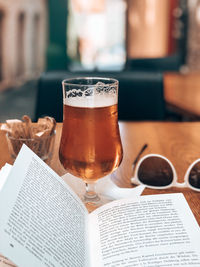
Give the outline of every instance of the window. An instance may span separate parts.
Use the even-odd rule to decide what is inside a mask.
[[[39,60],[38,56],[40,41],[39,26],[40,28],[40,16],[37,14],[35,14],[33,18],[33,23],[32,40],[32,69],[34,72],[38,71]]]
[[[67,45],[68,49],[68,54],[71,58],[73,63],[72,64],[76,69],[79,67],[92,70],[94,69],[103,70],[121,70],[124,66],[126,57],[125,48],[125,33],[126,11],[126,5],[124,0],[102,0],[101,8],[88,11],[88,5],[84,10],[84,2],[87,6],[89,1],[82,1],[82,9],[75,7],[74,2],[81,2],[80,0],[71,0],[69,8],[68,35],[68,41]],[[100,0],[98,0],[99,4]]]
[[[0,82],[3,78],[3,70],[2,72],[3,67],[3,63],[2,59],[3,53],[3,21],[4,15],[3,11],[0,10]]]
[[[20,13],[18,17],[18,32],[17,49],[17,56],[18,54],[17,63],[17,75],[20,76],[24,74],[25,68],[25,54],[24,56],[25,44],[24,46],[25,40],[24,36],[25,34],[25,17],[24,13]]]

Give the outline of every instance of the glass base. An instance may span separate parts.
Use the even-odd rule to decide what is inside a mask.
[[[97,195],[93,198],[94,197],[89,197],[85,195],[85,196],[82,197],[82,200],[86,207],[88,211],[88,212],[92,212],[93,211],[101,206],[102,206],[114,200],[114,199],[104,195]]]
[[[96,209],[105,204],[110,202],[114,200],[114,199],[108,196],[101,194],[100,195],[96,192],[95,188],[96,182],[89,182],[91,183],[85,182],[86,189],[85,193],[81,198],[86,207],[89,212],[91,212]]]

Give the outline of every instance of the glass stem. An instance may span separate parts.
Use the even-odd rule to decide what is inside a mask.
[[[87,201],[88,201],[91,202],[89,201],[96,202],[100,200],[100,199],[95,190],[96,184],[94,183],[85,183],[86,187],[86,192],[84,196],[84,200]]]

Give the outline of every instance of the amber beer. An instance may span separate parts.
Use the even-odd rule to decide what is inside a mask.
[[[66,170],[70,173],[85,180],[94,181],[105,176],[115,170],[119,165],[122,159],[122,149],[118,124],[118,117],[117,104],[110,103],[110,104],[104,102],[113,102],[111,101],[101,101],[102,104],[95,104],[96,107],[78,106],[78,103],[71,105],[68,103],[64,105],[64,115],[63,126],[60,149],[59,154],[61,162]]]

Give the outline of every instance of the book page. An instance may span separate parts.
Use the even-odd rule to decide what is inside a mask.
[[[86,238],[87,232],[87,221],[88,213],[85,207],[79,199],[58,175],[54,172],[26,146],[24,146],[17,159],[0,194],[0,253],[12,260],[17,265],[21,267],[43,267],[88,266],[87,252],[88,246]]]
[[[3,187],[5,183],[12,168],[12,165],[6,163],[1,169],[0,172],[0,192]]]
[[[110,267],[119,267],[145,266],[149,267],[162,266],[200,266],[200,232],[199,227],[183,195],[181,194],[161,194],[159,195],[143,196],[137,199],[130,199],[115,201],[96,210],[89,215],[90,239],[92,243],[90,254],[93,255],[91,259],[93,266],[97,267],[101,266]],[[95,262],[100,264],[94,264]]]

